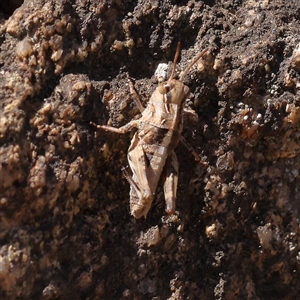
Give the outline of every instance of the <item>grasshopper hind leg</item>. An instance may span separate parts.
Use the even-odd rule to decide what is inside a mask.
[[[140,144],[139,139],[137,133],[136,133],[133,138],[130,146],[128,152],[128,160],[132,175],[128,173],[123,172],[131,187],[130,192],[130,207],[131,213],[135,218],[139,218],[143,216],[146,216],[151,206],[153,200],[158,179],[153,182],[153,178],[148,174],[148,168],[149,162],[143,148]]]
[[[146,217],[147,214],[150,209],[153,199],[152,193],[150,193],[146,191],[142,192],[132,176],[129,173],[127,169],[123,167],[122,170],[124,177],[126,178],[130,185],[130,206],[131,214],[137,219],[143,216]]]
[[[148,195],[150,196],[142,199],[144,200],[142,202],[141,200],[136,192],[136,190],[131,184],[130,191],[130,210],[132,215],[137,219],[138,219],[144,216],[146,219],[147,214],[149,211],[151,207],[151,205],[153,201],[153,197],[152,195]]]
[[[162,176],[165,199],[166,205],[165,212],[170,215],[175,212],[176,203],[176,199],[178,180],[178,160],[176,155],[174,151],[172,151],[172,153],[168,156],[163,172],[163,176]]]

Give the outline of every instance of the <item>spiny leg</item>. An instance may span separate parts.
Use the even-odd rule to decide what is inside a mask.
[[[177,189],[178,181],[178,162],[177,157],[174,151],[172,151],[172,153],[168,156],[163,172],[163,178],[162,176],[163,183],[164,193],[166,205],[165,211],[170,215],[174,213],[175,212],[176,200]]]

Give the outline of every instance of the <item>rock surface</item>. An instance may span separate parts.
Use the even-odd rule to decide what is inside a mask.
[[[300,182],[300,97],[300,1],[269,0],[225,1],[162,1],[152,0],[122,1],[70,0],[60,1],[25,0],[12,14],[11,7],[22,1],[13,1],[0,16],[0,293],[1,299],[227,299],[295,299],[299,296],[300,232],[299,228]],[[200,116],[197,125],[187,122],[183,135],[209,165],[205,171],[181,145],[177,147],[180,169],[176,215],[165,216],[163,190],[159,187],[156,198],[146,219],[135,220],[129,213],[129,186],[119,170],[127,163],[126,155],[131,135],[120,136],[95,130],[90,122],[121,127],[138,114],[127,85],[127,74],[135,80],[135,86],[145,105],[156,86],[155,70],[160,63],[167,63],[169,75],[178,40],[183,49],[177,68],[179,74],[194,56],[207,46],[211,52],[193,68],[184,80],[193,93],[188,103]]]

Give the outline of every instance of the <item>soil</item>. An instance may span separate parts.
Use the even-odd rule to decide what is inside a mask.
[[[26,0],[9,2],[0,13],[0,283],[0,299],[217,299],[253,299],[257,300],[298,299],[300,290],[300,188],[300,2],[279,0],[160,1],[156,0],[122,1],[70,0]],[[180,166],[176,207],[176,214],[166,216],[163,189],[159,186],[152,206],[146,218],[134,219],[129,210],[129,186],[120,169],[128,164],[126,157],[132,134],[121,135],[97,130],[90,122],[119,127],[140,116],[128,86],[128,75],[133,81],[144,106],[159,82],[154,73],[160,63],[168,64],[167,76],[171,73],[176,47],[180,40],[182,49],[177,68],[178,75],[200,51],[208,47],[210,52],[194,66],[184,80],[192,93],[186,104],[198,114],[199,122],[186,121],[182,135],[208,165],[204,169],[181,144],[176,149]]]

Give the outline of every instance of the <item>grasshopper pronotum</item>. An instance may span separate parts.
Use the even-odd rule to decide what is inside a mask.
[[[123,172],[130,185],[130,207],[131,213],[136,219],[146,215],[150,209],[160,178],[163,182],[164,191],[166,206],[166,211],[169,215],[174,213],[178,179],[178,161],[174,149],[180,141],[191,150],[197,161],[200,161],[199,157],[187,143],[181,135],[183,126],[184,102],[189,97],[190,91],[188,86],[184,85],[182,81],[190,69],[209,49],[206,49],[196,56],[183,72],[178,81],[174,77],[177,61],[180,51],[180,44],[178,43],[177,50],[175,55],[173,69],[170,78],[166,81],[160,84],[153,93],[145,109],[143,107],[134,89],[133,84],[129,81],[131,93],[133,93],[139,109],[142,113],[141,118],[134,120],[119,128],[102,125],[93,124],[99,129],[121,134],[131,131],[133,128],[137,128],[128,151],[128,160],[132,175],[123,167]]]

